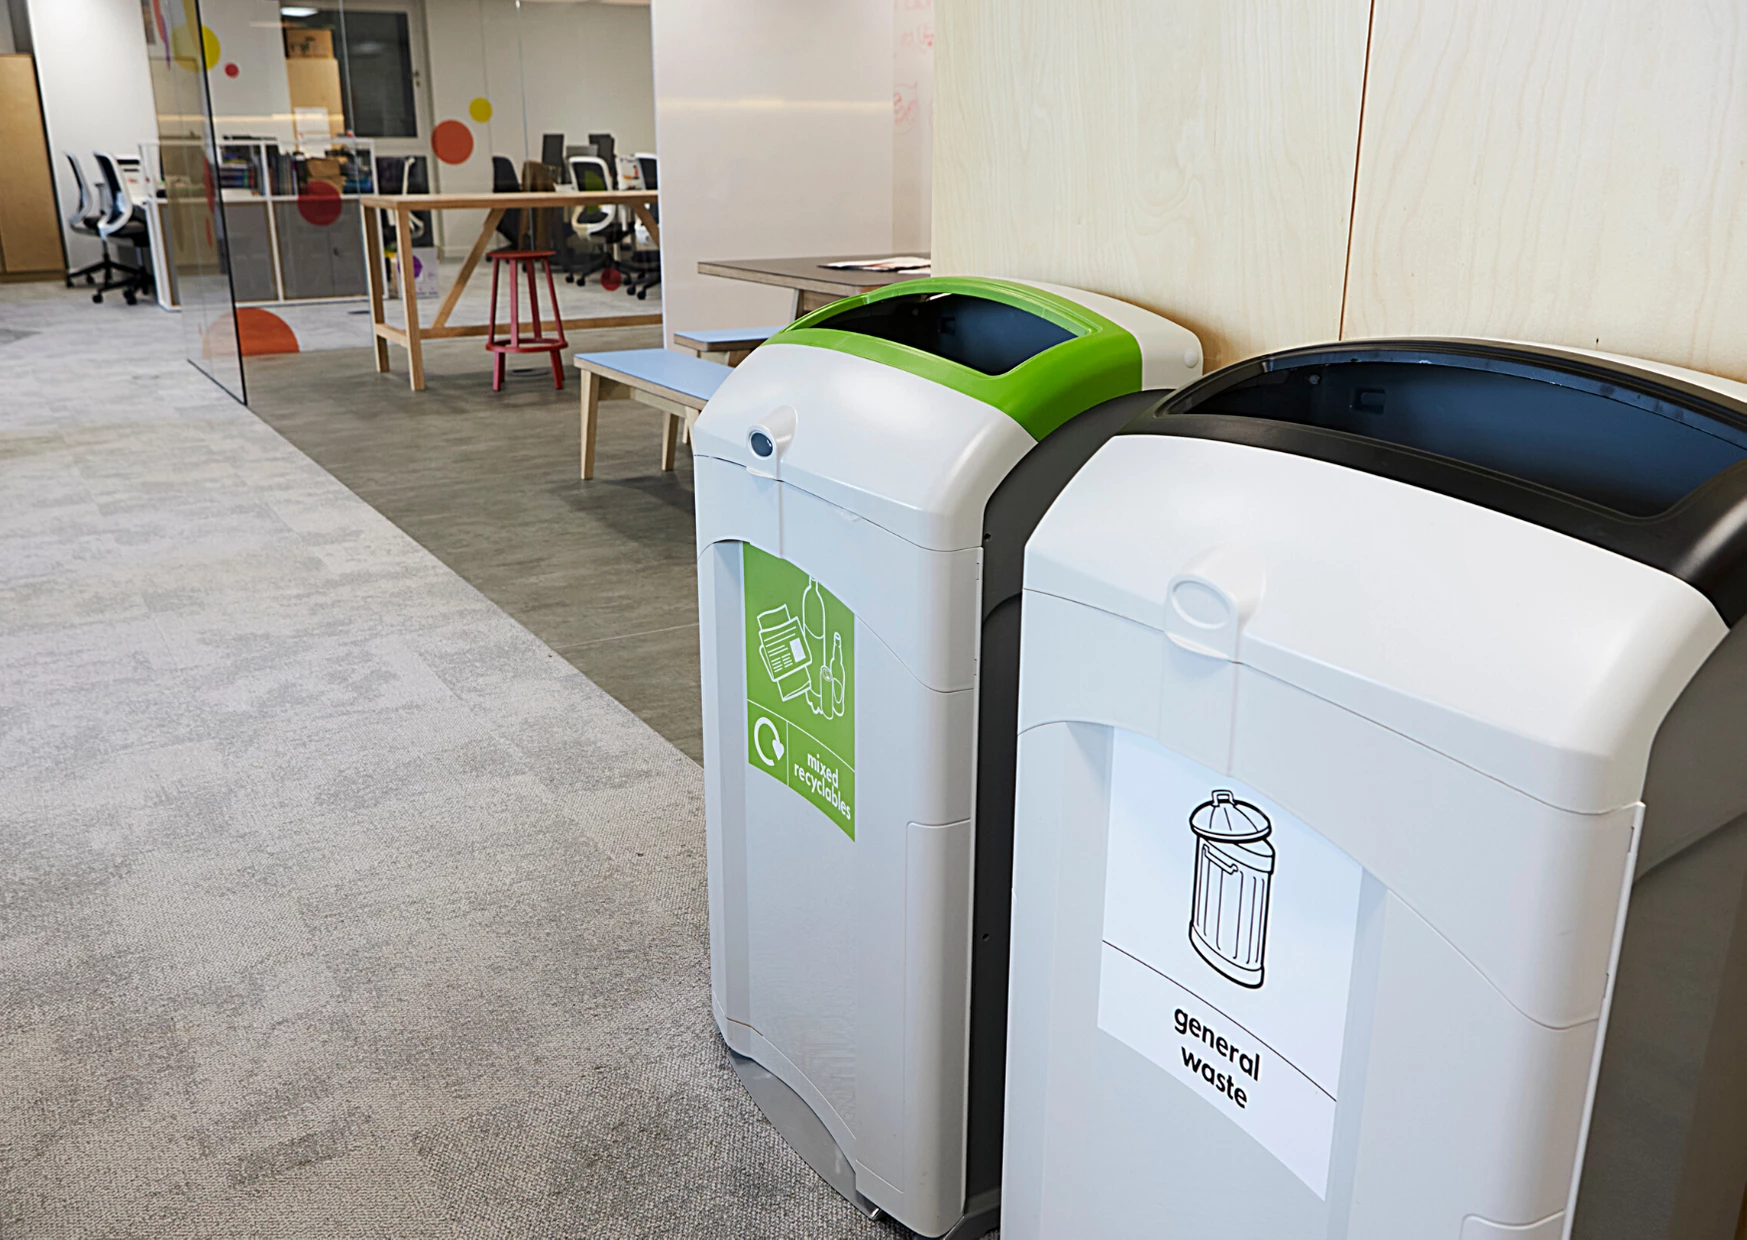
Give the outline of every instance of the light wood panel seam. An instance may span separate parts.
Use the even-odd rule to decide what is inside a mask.
[[[1356,231],[1360,170],[1363,154],[1364,127],[1369,98],[1369,75],[1375,26],[1377,0],[1370,0],[1355,142],[1355,155],[1352,167],[1352,188],[1349,209],[1348,233],[1343,270],[1343,279],[1337,327],[1337,339],[1345,340],[1345,320],[1352,270],[1354,236]]]

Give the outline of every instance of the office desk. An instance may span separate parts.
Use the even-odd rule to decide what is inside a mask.
[[[871,291],[907,280],[919,278],[923,273],[887,273],[828,268],[826,263],[860,259],[870,261],[896,256],[892,255],[850,255],[813,257],[699,261],[698,272],[704,274],[795,289],[794,317],[799,317],[841,298]],[[911,251],[914,257],[929,257],[925,252]]]
[[[408,350],[411,390],[425,389],[422,340],[488,335],[489,324],[449,325],[448,320],[507,209],[569,208],[590,205],[629,206],[659,246],[659,228],[649,208],[660,200],[657,191],[635,190],[627,191],[567,191],[470,194],[435,194],[367,195],[363,197],[372,325],[378,373],[388,373],[390,341]],[[407,320],[405,330],[389,325],[385,319],[382,240],[378,211],[394,212],[398,237],[412,236],[411,217],[414,212],[480,208],[488,212],[479,235],[429,327],[420,326],[414,281],[412,246],[397,249],[396,277]],[[563,319],[564,330],[660,324],[660,313]]]

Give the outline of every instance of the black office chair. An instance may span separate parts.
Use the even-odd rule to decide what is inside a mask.
[[[616,254],[625,232],[620,217],[620,208],[601,206],[581,206],[571,210],[568,222],[575,245],[567,245],[564,255],[567,282],[585,285],[588,274],[603,272],[603,287],[616,286],[619,281],[607,277],[605,272],[619,270]],[[611,189],[607,164],[597,156],[576,156],[569,160],[571,179],[576,189],[591,192]]]
[[[107,214],[98,196],[94,194],[78,158],[70,152],[63,152],[73,173],[79,201],[65,220],[71,230],[97,239],[102,245],[102,259],[76,269],[70,269],[66,276],[66,287],[72,288],[75,280],[82,278],[87,285],[93,285],[99,277],[107,283],[116,272],[129,268],[112,257],[106,238],[99,232],[99,225]]]
[[[617,170],[615,136],[611,133],[598,132],[588,134],[588,143],[594,147],[593,153],[603,160],[609,171],[609,188],[617,188],[618,177]]]
[[[514,163],[507,157],[495,154],[492,158],[493,178],[492,193],[520,193],[522,188]],[[518,209],[510,209],[505,211],[497,226],[498,233],[504,237],[511,246],[520,246],[523,232],[523,213]]]
[[[632,243],[626,266],[628,278],[625,287],[627,293],[645,301],[649,289],[659,286],[661,282],[660,250],[657,244],[639,250],[636,245],[634,228],[631,235]],[[635,155],[644,189],[658,190],[658,163],[656,154],[639,153]],[[659,227],[659,203],[649,205],[650,214]]]
[[[107,256],[109,242],[131,244],[142,258],[138,265],[111,262],[112,272],[107,272],[91,299],[100,305],[106,292],[121,291],[128,305],[137,304],[138,295],[151,291],[153,284],[146,257],[149,252],[149,229],[142,211],[132,202],[113,156],[103,152],[94,152],[93,157],[99,169],[106,196],[105,210],[96,227]]]

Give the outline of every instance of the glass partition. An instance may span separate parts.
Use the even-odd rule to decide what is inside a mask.
[[[151,39],[172,297],[188,313],[191,357],[241,396],[247,359],[269,354],[372,347],[368,224],[381,234],[384,331],[403,331],[409,294],[428,327],[476,249],[515,245],[553,250],[562,314],[572,320],[659,311],[659,241],[632,211],[619,208],[511,210],[488,231],[485,209],[413,210],[403,239],[392,211],[368,222],[362,200],[370,194],[491,193],[510,190],[638,187],[655,164],[653,76],[647,4],[615,0],[141,0]],[[491,263],[483,262],[451,309],[451,325],[482,329],[488,313]],[[401,247],[409,248],[412,290],[401,288]]]
[[[185,348],[190,361],[241,401],[246,396],[223,212],[219,208],[218,152],[206,88],[210,43],[197,35],[203,28],[198,0],[141,0],[159,136],[155,149],[142,150],[148,197],[147,211],[154,216],[164,250],[157,277],[161,299],[182,311]]]

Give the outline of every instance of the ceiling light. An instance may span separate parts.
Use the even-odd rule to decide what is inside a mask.
[[[304,18],[314,16],[319,12],[317,8],[309,6],[296,5],[298,6],[281,6],[280,11],[282,17],[297,18]]]

